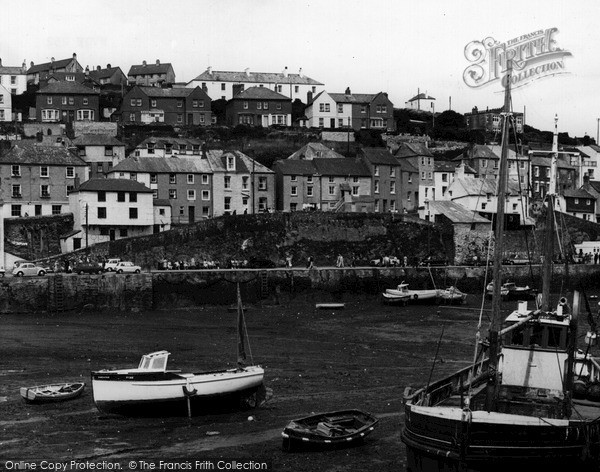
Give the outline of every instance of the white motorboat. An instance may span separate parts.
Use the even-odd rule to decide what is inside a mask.
[[[396,289],[386,289],[385,294],[392,296],[399,297],[405,297],[409,300],[415,301],[422,300],[432,300],[436,299],[440,297],[440,290],[434,289],[418,289],[414,290],[408,288],[409,284],[403,282],[398,285]]]

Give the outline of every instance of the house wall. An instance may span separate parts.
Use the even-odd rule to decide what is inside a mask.
[[[0,85],[7,89],[11,94],[15,95],[19,95],[23,93],[27,90],[27,75],[23,73],[21,74],[6,74],[0,73]]]
[[[340,127],[339,125],[338,118],[342,119],[345,126],[347,126],[350,117],[351,105],[349,104],[342,104],[344,112],[348,113],[339,115],[337,111],[337,104],[330,95],[326,93],[322,93],[306,108],[305,113],[308,119],[308,127],[318,128],[320,127],[332,129]],[[323,106],[323,112],[321,110]]]
[[[415,211],[418,207],[418,202],[419,184],[418,186],[419,177],[418,173],[414,172],[401,171],[401,177],[400,190],[401,194],[399,211],[404,212],[410,212]]]
[[[248,124],[255,126],[270,126],[276,124],[291,126],[291,111],[292,107],[290,101],[277,100],[234,99],[227,103],[226,110],[226,118],[227,122],[231,127],[240,124],[240,115],[251,115],[253,118],[253,122]],[[281,123],[273,122],[274,116],[281,116],[285,117],[285,123]],[[244,103],[248,103],[248,108],[244,108]],[[268,107],[265,111],[264,104],[267,103]],[[260,103],[261,108],[257,108]]]
[[[36,117],[38,121],[60,121],[64,122],[77,121],[99,121],[100,117],[99,110],[99,96],[90,89],[90,95],[76,94],[77,95],[58,94],[52,94],[40,93],[36,94]],[[42,110],[59,110],[59,118],[55,120],[42,120]],[[92,120],[79,120],[76,113],[80,110],[92,110],[94,115]],[[63,104],[63,97],[67,97],[67,103]],[[73,98],[73,104],[69,104],[69,98]],[[47,103],[50,98],[53,103]],[[83,103],[87,98],[87,104]]]
[[[3,86],[0,86],[0,122],[8,122],[12,121],[12,98],[11,94],[9,90]]]

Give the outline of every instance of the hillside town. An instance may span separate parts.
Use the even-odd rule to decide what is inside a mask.
[[[84,67],[75,53],[71,57],[38,64],[5,65],[0,61],[0,119],[4,136],[0,149],[2,217],[8,219],[73,214],[73,230],[61,236],[61,252],[67,252],[98,243],[166,231],[176,226],[225,215],[300,211],[398,213],[433,222],[491,221],[495,216],[495,185],[500,157],[499,134],[502,108],[475,107],[463,116],[451,110],[435,113],[435,97],[420,91],[400,106],[391,102],[386,91],[332,91],[323,83],[299,71],[262,72],[205,70],[188,82],[178,82],[172,63],[158,61],[131,65],[126,73],[117,65]],[[551,143],[530,141],[525,145],[519,137],[509,155],[509,186],[506,209],[507,228],[514,229],[534,226],[550,181]],[[559,211],[595,223],[600,211],[600,175],[597,171],[600,149],[588,136],[559,148]],[[291,154],[280,153],[268,162],[254,155],[255,149],[220,139],[212,130],[234,129],[247,134],[258,128],[293,137],[297,145]],[[470,142],[438,139],[432,131],[456,115],[464,122],[458,125],[475,137]],[[524,113],[512,113],[516,136],[522,136],[526,126]]]

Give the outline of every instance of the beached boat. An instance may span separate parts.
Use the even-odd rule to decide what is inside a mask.
[[[410,299],[410,295],[406,294],[404,294],[396,295],[385,292],[381,294],[385,303],[394,304],[399,304],[406,305]]]
[[[507,300],[523,300],[532,298],[535,294],[534,290],[528,286],[518,286],[513,282],[506,282],[501,285],[500,291],[500,295],[502,299]],[[494,282],[492,281],[487,285],[486,290],[486,296],[491,299],[493,295],[494,286]]]
[[[586,352],[577,354],[579,295],[575,293],[572,311],[564,298],[553,308],[550,293],[554,237],[556,185],[556,163],[558,159],[557,132],[555,127],[551,176],[547,195],[546,226],[547,234],[543,272],[543,292],[538,298],[541,308],[528,309],[526,300],[519,302],[518,309],[509,314],[501,327],[500,264],[494,264],[494,285],[491,322],[487,339],[480,343],[477,329],[475,351],[471,365],[447,377],[415,390],[407,388],[404,395],[405,426],[401,437],[407,449],[407,470],[412,472],[445,470],[458,471],[597,470],[600,459],[600,395],[600,363],[588,353],[596,337],[596,322],[588,309],[588,321],[592,329],[586,337],[587,345]],[[505,189],[507,181],[507,129],[508,113],[504,113],[503,142],[498,181],[498,206],[495,233],[495,261],[502,261]],[[504,111],[509,110],[510,94],[507,86]],[[511,84],[510,71],[506,83]]]
[[[466,301],[467,295],[466,293],[462,292],[457,288],[453,286],[444,289],[439,291],[439,296],[440,300],[444,303],[463,303]]]
[[[73,399],[81,395],[85,387],[85,383],[60,383],[56,384],[42,385],[30,387],[20,387],[20,394],[24,400],[29,403],[44,403],[59,402]]]
[[[249,406],[254,406],[260,401],[259,397],[263,390],[264,369],[258,365],[245,366],[246,354],[245,342],[246,338],[244,317],[238,285],[238,364],[236,368],[204,372],[186,373],[176,370],[167,370],[167,363],[170,353],[164,350],[143,355],[137,368],[114,370],[103,370],[92,372],[92,384],[94,401],[99,411],[126,414],[134,414],[143,413],[160,414],[162,410],[170,412],[185,411],[186,405],[189,415],[193,407],[202,409],[216,401],[230,405],[240,402]]]
[[[344,309],[346,304],[342,303],[335,303],[331,302],[333,303],[319,303],[315,304],[315,308],[318,309]]]
[[[385,294],[398,297],[402,297],[404,296],[413,301],[434,300],[439,298],[439,290],[435,289],[409,289],[409,284],[403,282],[398,285],[396,289],[386,289]]]
[[[287,425],[282,433],[282,446],[285,451],[292,451],[304,449],[325,449],[352,446],[360,444],[364,437],[373,431],[379,421],[374,415],[357,410],[344,410],[313,415],[293,420]]]

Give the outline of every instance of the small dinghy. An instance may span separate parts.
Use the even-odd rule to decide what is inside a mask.
[[[366,435],[373,431],[379,420],[374,415],[357,410],[344,410],[318,414],[290,421],[282,433],[283,441],[282,448],[289,452],[304,449],[325,449],[351,446],[359,444]]]
[[[54,384],[20,388],[20,393],[24,400],[29,403],[43,403],[58,402],[73,399],[81,395],[85,387],[85,383],[63,383],[59,384]]]
[[[342,303],[317,303],[316,305],[315,303],[315,308],[320,309],[344,309],[346,304]]]

